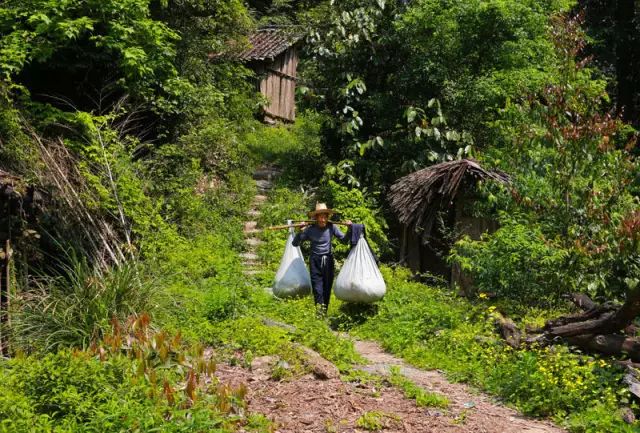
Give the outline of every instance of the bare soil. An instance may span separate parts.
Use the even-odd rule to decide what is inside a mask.
[[[361,368],[374,374],[387,375],[391,366],[399,366],[403,375],[425,389],[445,395],[451,402],[447,409],[417,407],[414,400],[407,399],[400,390],[382,381],[380,390],[368,385],[343,382],[339,379],[318,380],[313,374],[282,381],[275,381],[270,378],[270,369],[277,359],[266,356],[255,361],[251,370],[237,366],[219,365],[217,373],[221,381],[236,384],[245,383],[248,389],[248,411],[262,413],[274,422],[278,433],[338,433],[367,432],[364,428],[356,426],[358,419],[367,412],[380,412],[383,426],[381,431],[390,433],[455,432],[559,433],[564,431],[548,422],[525,418],[513,410],[496,403],[486,396],[463,385],[450,383],[438,372],[421,370],[406,365],[403,361],[384,352],[374,342],[356,342],[356,348],[370,363]]]

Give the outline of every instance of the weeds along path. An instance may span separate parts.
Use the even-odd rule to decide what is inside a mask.
[[[248,411],[265,414],[273,423],[275,433],[352,433],[370,431],[382,431],[390,433],[484,432],[499,433],[559,433],[563,431],[550,423],[525,418],[513,410],[500,405],[487,396],[464,385],[450,383],[440,372],[420,370],[385,352],[377,343],[370,341],[357,341],[349,335],[333,333],[335,337],[345,338],[352,341],[357,352],[366,361],[366,365],[351,365],[349,375],[340,378],[337,368],[314,352],[304,348],[306,354],[313,352],[303,362],[307,367],[301,372],[295,373],[287,361],[284,353],[253,358],[248,366],[221,364],[217,370],[218,377],[226,383],[247,385]],[[249,279],[259,272],[262,264],[256,252],[260,242],[256,221],[277,173],[274,167],[262,166],[253,173],[258,190],[244,228],[248,250],[242,255],[245,273]],[[274,321],[271,325],[285,331],[294,340],[300,334],[294,325]],[[317,326],[329,326],[326,322],[318,321]]]

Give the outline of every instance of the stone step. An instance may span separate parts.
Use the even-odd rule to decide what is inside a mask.
[[[255,182],[257,187],[259,191],[268,191],[272,189],[273,185],[271,181],[267,180],[256,180]]]
[[[261,230],[253,228],[251,229],[245,229],[243,232],[248,238],[255,237],[253,236],[261,232]]]
[[[248,221],[244,223],[244,232],[246,233],[252,230],[256,230],[257,228],[257,222],[255,221]]]
[[[244,275],[251,276],[259,274],[261,271],[257,269],[244,269],[243,272]]]
[[[249,239],[248,237],[245,241],[246,244],[252,247],[255,247],[263,243],[259,238],[251,237]]]
[[[252,209],[247,212],[247,215],[253,218],[255,218],[261,215],[262,213],[262,212],[256,209]]]
[[[278,174],[279,174],[279,170],[275,169],[271,167],[264,167],[258,169],[254,171],[253,176],[252,176],[254,180],[270,180]]]
[[[256,204],[260,204],[264,203],[267,199],[267,196],[263,194],[257,194],[259,195],[255,195],[254,198],[253,202]]]
[[[240,256],[245,264],[249,261],[256,261],[259,259],[258,258],[257,254],[250,252],[243,252],[245,253],[241,253]]]

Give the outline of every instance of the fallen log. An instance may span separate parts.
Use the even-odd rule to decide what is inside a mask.
[[[626,354],[633,360],[640,360],[640,340],[636,338],[630,338],[626,336],[618,334],[611,334],[607,335],[583,335],[571,337],[565,339],[568,344],[576,346],[586,350],[593,351],[608,355],[615,355]]]
[[[574,304],[583,310],[586,311],[592,310],[598,306],[598,304],[591,300],[590,297],[585,294],[581,293],[572,293],[568,296]]]
[[[634,362],[640,362],[640,338],[635,337],[638,327],[631,323],[640,313],[640,289],[628,291],[626,301],[620,305],[609,303],[599,304],[593,301],[585,294],[573,293],[569,297],[574,304],[583,309],[582,313],[568,315],[547,321],[541,329],[528,330],[528,334],[524,340],[522,331],[510,320],[497,314],[496,324],[506,343],[515,348],[519,347],[523,342],[528,345],[535,344],[549,345],[558,342],[564,342],[588,351],[597,352],[608,355],[618,355],[625,354]],[[625,335],[625,330],[631,332]]]

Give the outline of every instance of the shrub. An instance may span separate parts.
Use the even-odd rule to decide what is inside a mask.
[[[364,429],[370,431],[378,431],[383,429],[383,419],[385,414],[375,411],[364,412],[363,415],[356,420],[356,426]]]
[[[128,361],[120,359],[110,363],[102,363],[83,352],[62,351],[46,355],[40,359],[33,357],[14,359],[5,363],[0,371],[2,378],[0,404],[0,417],[3,431],[13,432],[26,431],[51,431],[57,426],[71,432],[84,431],[85,426],[101,428],[132,426],[138,423],[143,424],[155,416],[157,422],[159,414],[154,414],[153,407],[145,402],[149,389],[147,383],[132,381],[128,371],[134,369]]]
[[[493,293],[499,296],[530,304],[539,304],[543,302],[550,304],[556,303],[561,295],[572,288],[572,277],[565,272],[569,263],[570,253],[566,250],[557,246],[549,240],[534,226],[510,222],[490,235],[485,235],[481,241],[474,241],[466,237],[456,243],[453,248],[450,260],[460,265],[463,271],[470,273],[474,280],[474,284],[479,291]]]
[[[274,163],[282,167],[284,171],[279,181],[291,185],[315,184],[321,175],[322,167],[328,159],[322,153],[320,142],[320,126],[323,120],[321,116],[312,112],[305,112],[298,116],[294,125],[282,125],[275,127],[258,126],[251,132],[247,134],[244,140],[247,147],[257,161]]]
[[[366,228],[367,238],[368,243],[374,253],[379,256],[390,251],[387,237],[385,232],[388,227],[386,222],[379,211],[371,201],[367,199],[361,190],[356,189],[343,186],[334,181],[328,180],[323,190],[323,194],[322,198],[327,201],[339,215],[343,221],[349,219],[354,222],[364,224]],[[336,249],[337,252],[344,252],[349,248],[345,246],[341,246]]]
[[[240,298],[241,294],[236,293],[236,289],[222,286],[210,291],[206,296],[205,304],[206,315],[207,319],[213,322],[218,322],[232,317],[238,309],[241,300]]]
[[[59,276],[40,276],[34,282],[34,287],[19,294],[18,303],[13,319],[12,328],[19,347],[27,350],[32,349],[49,351],[64,347],[86,347],[92,338],[99,338],[109,327],[109,322],[113,317],[122,320],[132,314],[144,311],[153,312],[157,306],[161,296],[155,285],[141,273],[141,267],[134,261],[125,262],[103,270],[88,262],[86,258],[81,258],[70,252],[66,263],[60,261],[58,265],[61,271]]]
[[[91,352],[62,350],[42,357],[18,357],[0,364],[0,430],[8,432],[32,431],[37,432],[134,431],[197,432],[214,430],[222,433],[237,431],[237,424],[254,423],[253,417],[244,420],[245,402],[246,387],[221,384],[214,375],[215,364],[202,358],[202,349],[184,347],[178,335],[150,331],[148,317],[141,316],[128,321],[124,326],[114,321],[113,332],[102,341],[96,342]],[[208,381],[199,380],[206,373]]]

